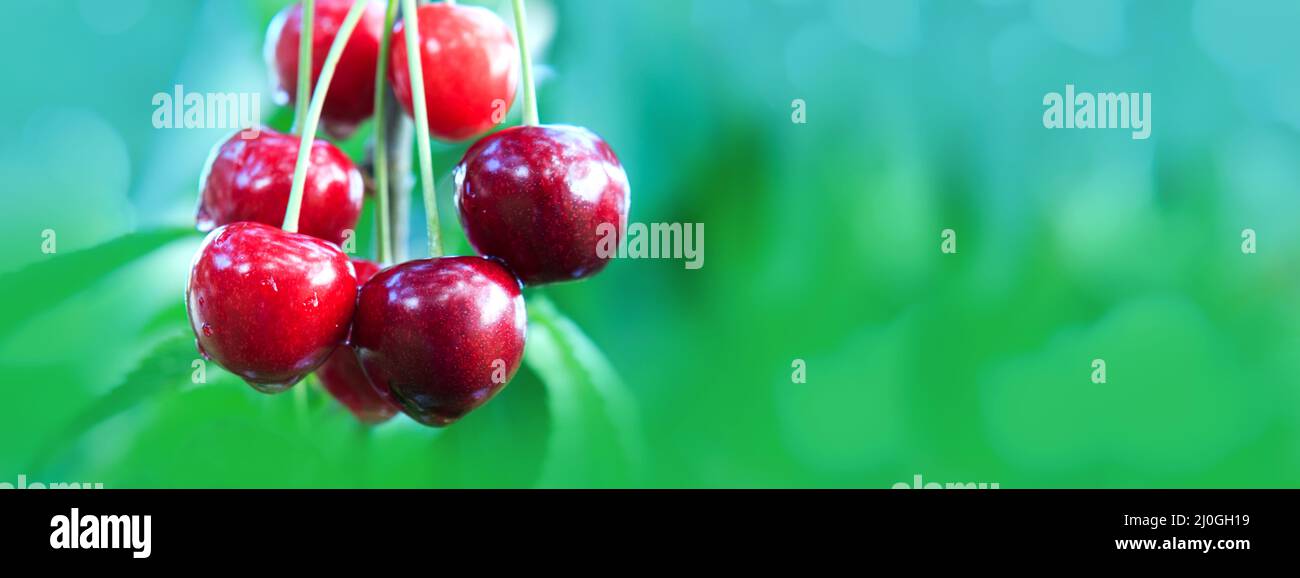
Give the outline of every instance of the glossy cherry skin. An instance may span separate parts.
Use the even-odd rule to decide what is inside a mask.
[[[284,391],[323,363],[346,338],[355,307],[357,283],[351,262],[335,245],[308,235],[288,232],[258,223],[241,222],[219,227],[207,235],[193,261],[186,293],[187,313],[201,353],[259,390],[270,394]]]
[[[479,257],[447,257],[406,262],[379,272],[361,288],[351,339],[365,372],[376,388],[418,422],[435,427],[448,425],[484,403],[501,390],[518,369],[523,355],[527,322],[525,306],[517,279],[499,262]]]
[[[347,346],[340,346],[316,371],[316,375],[326,390],[349,410],[361,423],[376,424],[386,421],[395,415],[399,409],[379,395],[364,373],[353,349]],[[351,259],[359,286],[363,285],[380,270],[379,265],[371,261],[357,258]]]
[[[446,141],[462,141],[482,133],[501,122],[514,100],[518,84],[519,58],[515,38],[507,25],[493,11],[480,7],[437,3],[420,6],[416,12],[419,25],[421,62],[429,129],[434,137]],[[395,95],[408,114],[413,115],[411,85],[405,39],[405,21],[394,28],[389,74]]]
[[[322,127],[330,134],[338,138],[347,138],[359,124],[372,116],[373,112],[376,71],[385,15],[382,3],[364,0],[368,4],[341,55],[322,110]],[[289,103],[296,102],[299,44],[302,27],[302,2],[297,2],[281,10],[272,21],[268,29],[264,47],[264,55],[279,101]],[[316,85],[329,49],[352,4],[353,0],[315,0],[312,37],[312,85]]]
[[[282,225],[289,198],[300,141],[299,137],[262,128],[255,138],[245,140],[238,132],[212,150],[200,180],[200,197],[196,218],[197,228],[206,232],[218,226],[241,221],[250,221],[275,226]],[[362,207],[364,195],[364,182],[361,174],[346,154],[327,141],[318,139],[313,142],[300,216],[300,232],[341,245],[348,234],[355,229]]]
[[[623,236],[630,203],[630,185],[622,165],[610,147],[596,135],[583,128],[559,125],[514,127],[486,136],[470,147],[454,172],[456,190],[454,198],[463,228],[469,240],[479,254],[502,259],[527,286],[584,278],[595,274],[607,266],[608,256],[598,253],[597,246],[615,229],[619,240]]]

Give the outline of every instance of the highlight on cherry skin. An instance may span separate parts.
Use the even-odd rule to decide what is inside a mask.
[[[351,262],[335,245],[315,237],[252,222],[240,222],[218,227],[208,234],[193,260],[186,292],[187,313],[201,354],[248,382],[253,388],[266,393],[283,392],[323,363],[346,338],[355,308],[357,282]]]
[[[348,138],[362,122],[373,116],[375,81],[380,45],[384,31],[384,3],[371,0],[361,0],[367,2],[366,9],[343,50],[322,110],[321,126],[329,134],[337,138]],[[277,100],[284,104],[296,102],[298,63],[303,11],[302,2],[297,2],[281,10],[274,18],[268,28],[263,51]],[[312,36],[312,86],[317,84],[326,56],[347,13],[354,0],[315,0]]]
[[[494,260],[474,256],[470,257],[444,257],[406,262],[380,271],[362,287],[358,300],[351,341],[366,374],[379,392],[415,420],[428,426],[443,426],[451,424],[499,393],[516,373],[522,360],[526,336],[527,316],[519,282],[506,267]]]
[[[419,47],[429,130],[434,137],[444,141],[462,141],[483,133],[500,123],[513,102],[518,88],[520,64],[516,40],[511,30],[501,18],[486,8],[441,2],[419,6],[417,11],[420,39]],[[408,57],[405,47],[406,22],[400,22],[395,26],[392,41],[393,50],[388,72],[395,96],[408,115],[413,115],[413,101]]]
[[[197,228],[205,232],[222,225],[243,221],[279,226],[284,219],[292,185],[292,179],[301,138],[262,127],[254,138],[245,139],[238,132],[212,149],[200,179],[200,196],[196,217]],[[301,232],[340,245],[357,225],[365,193],[362,175],[346,154],[324,139],[315,139],[312,146],[301,206]]]
[[[323,387],[355,416],[358,421],[367,424],[378,424],[387,421],[401,410],[379,394],[365,375],[353,349],[345,344],[337,348],[324,364],[319,367],[315,372]],[[351,258],[356,276],[359,285],[363,285],[381,269],[376,262],[358,258]]]
[[[479,254],[502,259],[526,286],[581,279],[596,274],[608,264],[609,257],[597,254],[606,227],[617,231],[615,240],[623,238],[630,202],[630,183],[618,158],[606,142],[586,128],[563,125],[517,126],[488,135],[472,145],[454,171],[455,201],[460,221],[471,245]]]

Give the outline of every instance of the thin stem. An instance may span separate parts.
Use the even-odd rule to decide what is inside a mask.
[[[414,135],[413,123],[407,114],[388,114],[386,120],[386,146],[389,158],[387,170],[390,189],[390,207],[392,214],[391,233],[394,262],[400,263],[408,260],[410,232],[410,219],[411,191],[415,181],[412,175],[412,163]],[[386,96],[386,110],[398,111],[401,107],[390,87]]]
[[[436,197],[433,175],[426,104],[424,90],[418,19],[415,0],[402,0],[406,48],[415,121],[423,198],[426,214],[426,222],[430,257],[440,257],[442,253]]]
[[[398,0],[389,0],[377,63],[374,100],[374,178],[376,185],[377,210],[376,215],[379,243],[379,261],[382,266],[393,264],[392,239],[392,221],[391,194],[388,178],[388,156],[384,110],[388,87],[386,83],[392,32],[398,8]]]
[[[310,105],[300,140],[299,154],[296,161],[289,200],[283,225],[283,229],[289,232],[297,232],[307,171],[310,163],[310,155],[319,123],[326,95],[342,52],[366,7],[366,0],[356,0],[347,14],[327,54],[317,85],[317,89],[312,96]]]
[[[300,31],[295,113],[292,134],[301,134],[302,125],[308,112],[308,106],[311,95],[312,47],[314,36],[314,0],[304,0]]]
[[[526,37],[526,13],[523,0],[513,0],[513,6],[516,28],[517,41],[519,46],[524,94],[523,124],[529,126],[539,126],[539,116],[534,81],[533,77],[531,56]]]

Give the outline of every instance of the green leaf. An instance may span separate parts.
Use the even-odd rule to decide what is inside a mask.
[[[128,234],[90,248],[62,255],[56,255],[47,260],[30,265],[18,271],[0,275],[0,302],[15,305],[0,308],[0,336],[9,333],[25,320],[54,306],[84,290],[109,273],[164,246],[170,242],[195,233],[191,228],[167,228]]]
[[[156,345],[124,379],[122,383],[96,400],[51,437],[37,454],[31,471],[39,472],[67,448],[96,426],[113,417],[134,407],[167,388],[188,383],[192,370],[192,363],[197,357],[192,334],[184,333],[165,338]]]
[[[545,297],[534,294],[528,306],[530,322],[525,362],[542,380],[546,387],[552,424],[547,461],[538,485],[543,487],[570,486],[627,486],[640,479],[644,451],[634,401],[608,361],[592,341]]]
[[[438,432],[431,453],[426,455],[424,467],[432,469],[433,485],[440,487],[526,487],[536,484],[540,478],[546,459],[550,434],[554,427],[554,418],[548,414],[546,389],[538,377],[524,366],[499,395],[455,424]]]
[[[186,305],[183,298],[178,298],[175,302],[162,308],[148,320],[141,329],[142,334],[149,335],[160,332],[190,331],[188,321]]]

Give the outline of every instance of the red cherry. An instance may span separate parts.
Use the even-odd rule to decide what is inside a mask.
[[[322,110],[322,126],[330,135],[344,139],[373,114],[375,80],[379,49],[384,29],[384,6],[380,3],[368,2],[364,13],[341,55]],[[278,95],[283,101],[296,102],[299,45],[302,27],[302,3],[298,2],[282,9],[272,21],[268,29],[264,47],[264,56]],[[315,4],[312,37],[312,84],[316,85],[329,49],[354,0],[317,0]]]
[[[398,412],[398,408],[381,397],[365,375],[353,349],[347,345],[338,348],[315,373],[326,390],[353,413],[356,418],[363,423],[376,424],[386,421]],[[357,277],[358,285],[362,285],[381,269],[379,265],[368,260],[353,258],[352,263]]]
[[[447,257],[406,262],[379,272],[361,288],[351,339],[365,372],[377,389],[397,402],[408,415],[425,425],[446,426],[484,403],[501,390],[518,369],[522,358],[527,324],[525,306],[518,281],[502,264],[480,257]]]
[[[447,141],[461,141],[482,133],[500,123],[514,100],[518,83],[519,59],[514,36],[502,19],[486,8],[444,3],[421,5],[417,11],[424,87],[429,129],[434,137]],[[394,29],[392,55],[388,72],[395,95],[407,112],[413,115],[411,86],[405,40],[405,22],[400,22]]]
[[[351,263],[336,246],[316,238],[256,223],[240,222],[216,228],[205,239],[193,261],[186,293],[187,312],[201,352],[260,391],[271,393],[283,392],[321,364],[345,340],[355,307],[357,284]]]
[[[527,286],[584,278],[595,274],[605,267],[609,258],[598,253],[598,245],[615,229],[619,240],[624,233],[630,201],[630,186],[619,159],[605,142],[587,129],[561,125],[513,127],[484,137],[469,148],[454,172],[456,187],[455,200],[464,232],[478,253],[502,259]]]
[[[283,222],[292,184],[292,178],[300,144],[299,137],[262,128],[256,138],[244,139],[237,133],[216,147],[209,156],[200,181],[201,194],[196,219],[198,228],[203,232],[233,222],[248,221],[278,226]],[[301,208],[301,232],[342,245],[346,232],[355,228],[362,208],[364,185],[361,174],[346,155],[335,146],[318,138],[313,144]]]

